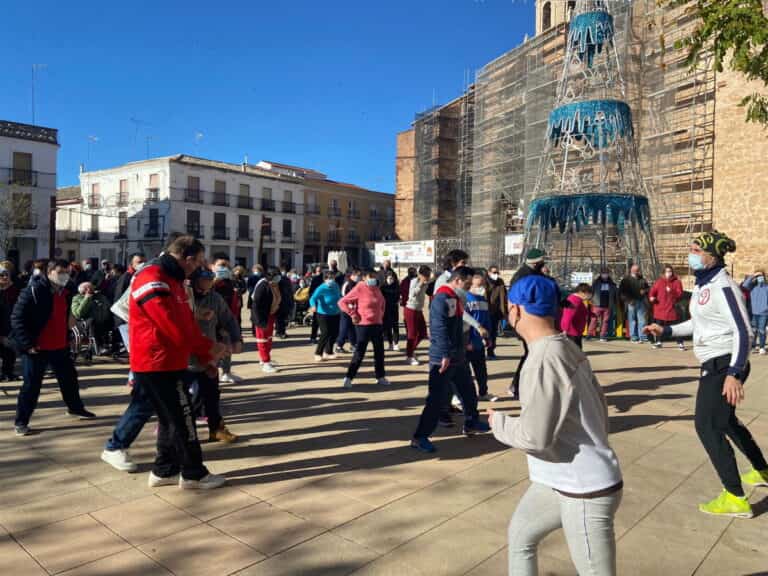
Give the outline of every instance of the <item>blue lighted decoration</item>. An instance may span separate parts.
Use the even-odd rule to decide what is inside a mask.
[[[638,195],[592,194],[580,194],[582,195],[552,196],[533,200],[528,209],[527,232],[536,224],[543,230],[550,230],[557,227],[561,233],[574,226],[577,231],[587,224],[603,224],[610,222],[617,226],[621,234],[624,230],[624,226],[627,221],[636,225],[643,230],[650,229],[650,210],[647,197]]]
[[[548,136],[553,145],[559,145],[561,139],[567,134],[577,140],[587,139],[595,150],[605,148],[613,144],[617,137],[625,138],[634,136],[631,110],[625,102],[617,100],[589,100],[587,101],[569,103],[554,109],[550,114],[548,128]]]
[[[594,11],[577,15],[572,19],[569,32],[568,44],[572,51],[578,54],[579,58],[588,67],[592,66],[595,54],[601,53],[604,47],[613,42],[614,32],[614,23],[613,16],[603,11]]]

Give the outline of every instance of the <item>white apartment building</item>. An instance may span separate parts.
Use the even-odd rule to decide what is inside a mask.
[[[245,163],[239,165],[182,155],[177,155],[135,162],[108,169],[80,173],[82,202],[80,256],[124,262],[133,251],[141,251],[150,256],[160,251],[170,234],[177,232],[195,235],[205,244],[207,257],[226,252],[232,261],[249,267],[258,261],[265,265],[278,265],[284,262],[293,267],[302,267],[303,225],[303,186],[298,178],[273,173]]]
[[[0,120],[0,257],[11,259],[22,265],[29,260],[53,257],[51,237],[51,207],[55,200],[57,181],[57,155],[59,146],[55,129]]]

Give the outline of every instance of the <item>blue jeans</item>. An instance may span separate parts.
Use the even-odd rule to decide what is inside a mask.
[[[768,323],[768,315],[753,315],[752,322],[755,332],[756,344],[759,340],[759,347],[764,348],[766,344],[766,327]]]
[[[111,451],[128,449],[137,437],[148,420],[154,415],[155,411],[150,399],[147,395],[139,382],[135,380],[131,394],[131,401],[127,408],[115,427],[112,435],[106,444],[106,449]]]
[[[340,325],[338,337],[335,344],[339,347],[343,347],[348,340],[352,346],[356,346],[357,341],[355,327],[351,319],[347,314],[341,313],[340,318]]]
[[[632,341],[637,341],[648,342],[648,337],[643,332],[647,322],[646,317],[647,310],[644,302],[632,302],[627,304],[627,316],[629,324],[629,334]]]

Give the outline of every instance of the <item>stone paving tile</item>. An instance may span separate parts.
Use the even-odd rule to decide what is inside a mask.
[[[62,576],[127,576],[131,575],[150,576],[174,576],[169,571],[158,564],[137,549],[133,548],[62,573]]]
[[[15,540],[10,536],[4,533],[0,535],[0,574],[14,574],[26,576],[47,576],[47,571],[43,569],[39,563],[33,559],[25,549]]]
[[[209,523],[213,526],[257,550],[267,556],[271,556],[312,538],[324,532],[324,528],[279,508],[267,502],[262,502],[219,518]]]
[[[95,487],[91,487],[70,493],[48,498],[42,498],[17,507],[0,510],[0,523],[10,532],[17,533],[48,524],[104,508],[115,504],[119,501]]]
[[[160,540],[142,545],[138,549],[172,572],[176,576],[210,576],[213,572],[224,575],[233,573],[262,560],[264,555],[233,538],[208,525],[201,525],[177,533]],[[252,530],[259,530],[263,526],[253,525]]]
[[[376,556],[376,552],[333,534],[325,533],[311,540],[240,572],[238,576],[295,576],[300,575],[323,576],[342,576],[352,573],[359,567],[373,560]]]
[[[68,566],[72,574],[209,573],[212,558],[218,573],[275,574],[442,574],[492,574],[506,573],[505,529],[527,484],[526,456],[497,444],[490,436],[465,439],[458,428],[437,430],[434,439],[441,451],[430,456],[415,452],[407,446],[424,400],[427,367],[409,368],[400,354],[387,353],[390,389],[374,385],[368,364],[352,391],[343,390],[338,379],[350,358],[315,366],[304,337],[276,343],[275,357],[285,370],[266,376],[257,367],[250,337],[247,352],[236,360],[235,371],[247,380],[221,387],[225,419],[242,440],[234,445],[202,443],[208,468],[228,476],[230,487],[204,494],[169,488],[150,490],[145,483],[154,455],[153,423],[140,436],[131,452],[143,472],[131,475],[113,470],[98,459],[104,443],[127,401],[123,383],[125,366],[99,365],[81,370],[89,386],[82,396],[101,418],[88,423],[66,419],[56,385],[47,380],[33,424],[41,433],[27,438],[0,437],[0,535],[7,529],[32,539],[89,512],[139,546],[139,551],[100,523],[96,532],[123,543],[124,548]],[[694,572],[727,576],[759,572],[765,551],[761,538],[768,527],[768,491],[753,491],[749,497],[759,516],[751,521],[728,522],[700,515],[695,505],[713,497],[721,487],[696,437],[692,419],[698,372],[693,355],[670,349],[655,351],[614,341],[606,345],[587,343],[591,361],[608,398],[612,440],[620,459],[625,478],[624,498],[616,518],[620,574],[689,574]],[[762,445],[768,448],[768,358],[754,358],[746,399],[738,414]],[[499,351],[503,359],[489,364],[491,391],[502,396],[498,403],[480,405],[519,414],[519,406],[504,395],[522,349],[513,339],[502,339]],[[0,536],[0,573],[33,574],[45,572],[12,536]],[[561,530],[541,542],[540,574],[575,574]],[[15,397],[0,397],[0,409],[12,410]],[[471,551],[457,556],[473,530]],[[167,520],[155,526],[147,520],[161,516]],[[740,470],[748,464],[738,455]]]
[[[155,495],[102,509],[91,514],[96,519],[121,537],[135,546],[156,540],[199,524],[200,520],[169,504]]]
[[[16,535],[20,544],[43,566],[51,573],[61,572],[124,550],[130,548],[130,544],[110,531],[90,516],[83,515]]]

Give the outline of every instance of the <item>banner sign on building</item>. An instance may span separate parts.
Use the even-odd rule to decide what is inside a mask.
[[[593,281],[593,272],[589,271],[590,272],[571,272],[570,283],[572,287],[574,287],[582,283],[592,285]]]
[[[434,264],[435,256],[435,244],[434,240],[428,240],[424,241],[396,242],[375,243],[375,261],[380,263],[386,260],[399,264]]]
[[[524,234],[512,234],[505,236],[505,255],[511,256],[512,255],[521,255],[523,251],[524,239]]]

